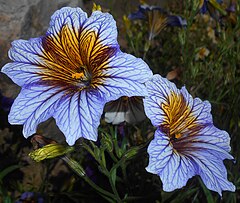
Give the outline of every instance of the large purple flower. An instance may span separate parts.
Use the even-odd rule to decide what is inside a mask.
[[[212,122],[211,107],[209,101],[202,101],[198,98],[193,99],[191,95],[187,91],[185,87],[180,90],[176,88],[175,84],[165,79],[158,75],[154,75],[151,81],[146,83],[149,94],[144,100],[145,111],[147,116],[151,119],[153,125],[157,127],[154,137],[148,148],[149,158],[149,164],[146,169],[149,172],[159,175],[163,183],[163,190],[170,191],[185,186],[189,178],[199,174],[208,189],[218,192],[221,195],[222,190],[235,191],[235,186],[227,180],[227,172],[223,162],[224,159],[234,159],[229,153],[230,149],[229,143],[230,139],[228,133],[215,127]]]
[[[147,92],[144,83],[152,76],[152,72],[144,61],[126,53],[122,53],[117,42],[117,33],[116,22],[110,14],[96,11],[88,18],[86,13],[79,8],[73,8],[65,7],[55,12],[51,19],[50,26],[45,36],[28,40],[17,40],[12,43],[12,47],[9,52],[9,57],[14,62],[6,64],[1,71],[6,74],[17,84],[23,88],[16,99],[11,109],[9,116],[9,122],[12,124],[24,124],[23,132],[24,136],[28,137],[36,132],[37,125],[51,117],[54,117],[59,128],[65,134],[67,142],[72,146],[78,138],[83,137],[92,140],[97,140],[97,129],[104,105],[108,101],[114,100],[122,96],[146,96]]]

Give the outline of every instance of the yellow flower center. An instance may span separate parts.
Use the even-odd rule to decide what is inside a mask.
[[[195,123],[196,119],[196,117],[192,114],[191,109],[186,101],[186,100],[182,94],[177,94],[173,92],[172,91],[166,102],[162,103],[162,105],[161,106],[165,114],[165,117],[163,122],[161,125],[162,129],[167,133],[171,140],[175,141],[176,140],[181,138],[186,135],[190,135],[188,134],[191,133],[196,129],[198,129],[199,126]]]

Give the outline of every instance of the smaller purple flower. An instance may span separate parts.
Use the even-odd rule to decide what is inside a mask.
[[[15,202],[18,203],[31,202],[44,203],[44,199],[43,198],[39,193],[29,192],[26,192],[22,193],[22,194],[18,201]]]
[[[199,11],[201,14],[205,14],[208,11],[211,17],[216,20],[218,21],[220,17],[219,12],[224,15],[226,15],[226,11],[221,7],[221,4],[224,2],[221,0],[200,0],[199,7]]]
[[[149,165],[145,168],[148,172],[159,175],[162,181],[164,191],[172,191],[178,188],[185,186],[188,180],[195,175],[199,175],[208,189],[218,192],[221,196],[222,190],[235,191],[235,186],[227,180],[227,172],[223,162],[224,159],[234,159],[230,154],[230,138],[227,132],[216,128],[213,124],[211,112],[211,104],[207,101],[203,101],[198,98],[193,99],[184,86],[180,91],[172,82],[158,75],[154,75],[151,81],[146,83],[149,94],[144,100],[144,105],[146,114],[150,119],[152,123],[157,129],[155,133],[154,138],[151,142],[148,148],[149,160]]]
[[[140,5],[138,11],[133,13],[128,16],[130,20],[134,20],[138,19],[143,20],[147,20],[149,24],[149,37],[150,41],[152,39],[162,31],[165,27],[169,26],[186,27],[187,24],[186,19],[183,18],[179,16],[174,15],[170,15],[168,12],[161,8],[157,6],[150,6],[146,4],[142,4],[144,5]]]
[[[199,9],[200,7],[200,13],[204,14],[209,10],[211,10],[211,6],[210,8],[211,5],[216,7],[217,4],[222,4],[223,1],[221,0],[200,0]]]

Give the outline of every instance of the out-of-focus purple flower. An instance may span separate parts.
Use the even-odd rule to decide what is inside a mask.
[[[149,160],[149,164],[146,169],[149,172],[159,175],[163,183],[163,187],[164,191],[172,191],[178,188],[185,186],[188,180],[195,175],[199,175],[208,189],[218,192],[221,196],[223,190],[235,191],[235,186],[227,180],[227,172],[223,162],[224,159],[234,159],[230,154],[230,138],[227,132],[216,128],[213,124],[211,112],[211,104],[207,101],[203,101],[198,98],[193,99],[184,86],[180,91],[174,84],[159,75],[154,75],[151,81],[146,83],[149,94],[144,100],[144,105],[146,114],[150,119],[152,123],[157,129],[155,133],[154,138],[151,142],[148,148]]]
[[[64,134],[69,145],[73,145],[78,138],[83,137],[90,140],[97,140],[97,130],[105,103],[117,99],[122,96],[146,96],[147,92],[144,83],[153,75],[147,64],[141,59],[122,52],[119,47],[117,40],[117,32],[116,23],[111,14],[98,11],[94,11],[90,17],[80,8],[76,8],[64,7],[54,13],[51,19],[50,26],[45,36],[28,40],[17,40],[12,43],[12,47],[9,51],[9,57],[14,62],[6,64],[1,71],[6,74],[17,84],[23,88],[14,102],[9,115],[9,122],[12,124],[24,124],[23,133],[25,137],[29,137],[36,132],[38,124],[52,117],[54,117],[59,128]]]
[[[230,1],[229,4],[230,5],[226,8],[227,14],[226,19],[229,20],[227,21],[231,23],[231,25],[235,26],[237,22],[236,6],[238,4],[234,1]],[[224,22],[224,19],[223,20]]]
[[[44,203],[44,199],[43,198],[39,193],[29,192],[24,192],[16,203],[22,203],[26,202],[27,203],[27,202],[36,203]]]
[[[221,7],[221,5],[223,1],[221,0],[200,0],[199,7],[199,11],[201,14],[205,14],[208,11],[211,17],[216,20],[218,21],[220,17],[219,12],[224,15],[226,15],[226,14],[225,10]]]
[[[124,96],[115,101],[108,102],[105,106],[104,110],[105,114],[104,117],[106,122],[109,123],[115,124],[119,124],[125,121],[132,124],[135,124],[142,121],[146,118],[146,116],[144,112],[143,102],[142,97],[128,97]]]
[[[143,20],[147,20],[149,24],[149,37],[150,41],[152,39],[157,35],[167,26],[173,26],[182,27],[186,27],[187,24],[186,19],[183,18],[179,16],[174,15],[170,15],[168,12],[157,6],[150,6],[146,4],[142,4],[144,5],[140,5],[138,11],[133,13],[128,16],[130,18],[128,19],[134,20],[138,19]]]

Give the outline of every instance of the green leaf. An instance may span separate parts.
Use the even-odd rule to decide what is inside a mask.
[[[10,166],[6,168],[0,172],[0,180],[1,182],[3,178],[10,173],[15,170],[21,167],[20,165],[13,165],[11,166]]]
[[[113,184],[115,187],[116,180],[116,176],[117,168],[113,168],[110,172],[110,176]]]

